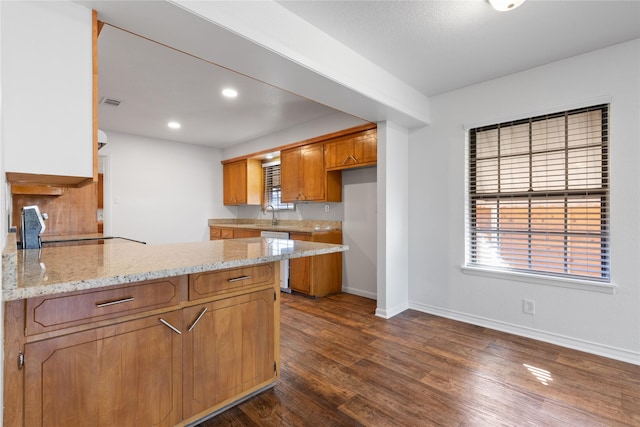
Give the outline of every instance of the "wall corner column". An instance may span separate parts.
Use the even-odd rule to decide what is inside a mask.
[[[390,318],[409,308],[408,281],[408,175],[408,144],[409,138],[407,129],[392,122],[378,122],[377,199],[377,301],[376,316]]]

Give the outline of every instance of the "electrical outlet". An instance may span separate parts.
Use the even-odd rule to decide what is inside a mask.
[[[330,210],[330,205],[326,204],[324,207],[325,214],[326,212],[327,214]]]
[[[531,299],[523,299],[523,312],[527,314],[534,315],[535,313],[535,300]]]

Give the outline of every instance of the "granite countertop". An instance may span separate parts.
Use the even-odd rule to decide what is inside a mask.
[[[332,231],[338,231],[342,229],[341,221],[305,220],[278,220],[278,225],[272,225],[271,220],[249,219],[208,219],[208,225],[211,226],[225,228],[232,228],[255,229],[270,231],[288,231],[293,232],[308,233]]]
[[[15,235],[8,235],[7,244],[2,256],[3,270],[2,300],[6,301],[97,288],[101,287],[229,268],[239,267],[293,258],[347,251],[349,246],[313,242],[263,238],[232,239],[187,243],[163,244],[143,244],[121,240],[116,244],[85,244],[76,246],[46,247],[40,249],[16,250]]]

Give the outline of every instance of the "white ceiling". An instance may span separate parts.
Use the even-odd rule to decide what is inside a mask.
[[[281,5],[428,96],[442,93],[640,37],[640,1],[624,1],[528,0],[517,9],[507,12],[495,12],[485,0],[452,1],[442,0],[423,1],[279,1]]]
[[[235,144],[244,142],[331,114],[334,110],[208,62],[106,24],[99,37],[99,128],[156,138],[223,148]],[[240,94],[236,99],[223,98],[221,91],[225,88],[234,88]],[[177,130],[168,129],[167,123],[171,121],[178,121],[182,127]],[[110,103],[103,103],[104,99],[114,99],[122,102],[117,107]]]
[[[99,106],[99,123],[101,128],[171,140],[223,147],[243,142],[329,114],[334,110],[305,98],[310,98],[368,120],[392,119],[393,109],[387,109],[384,101],[370,99],[358,90],[327,90],[318,83],[318,75],[333,84],[340,83],[298,61],[289,61],[275,49],[260,45],[245,34],[229,31],[239,42],[205,33],[193,20],[185,19],[185,12],[174,5],[189,1],[161,2],[121,2],[77,1],[98,10],[100,19],[140,34],[156,18],[162,29],[163,42],[190,52],[211,49],[230,59],[228,63],[216,62],[304,96],[299,97],[209,63],[106,26],[99,40],[100,96],[124,100],[120,107]],[[496,12],[483,0],[451,1],[278,1],[280,14],[291,12],[311,25],[350,49],[350,53],[364,58],[427,97],[640,37],[640,1],[527,1],[517,9],[509,12]],[[246,8],[241,15],[249,20],[246,7],[257,11],[265,6],[264,2],[219,2],[213,7]],[[290,65],[265,71],[268,57],[255,53],[254,46]],[[239,87],[240,96],[231,102],[218,96],[220,88],[227,84]],[[166,130],[166,120],[182,120],[183,128],[178,132]],[[223,24],[200,21],[213,30],[220,31]],[[299,44],[305,40],[299,26],[293,36]],[[187,37],[191,37],[191,50],[183,47]],[[229,51],[242,43],[245,51]],[[297,66],[295,80],[287,73]],[[273,26],[273,34],[283,29]],[[310,77],[297,78],[303,73]]]

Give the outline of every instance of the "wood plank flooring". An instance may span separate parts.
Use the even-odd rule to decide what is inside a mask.
[[[315,299],[282,293],[281,318],[281,378],[275,387],[203,423],[199,427],[232,426],[640,426],[640,366],[629,364],[411,310],[387,320],[374,317],[375,301],[347,294]]]

